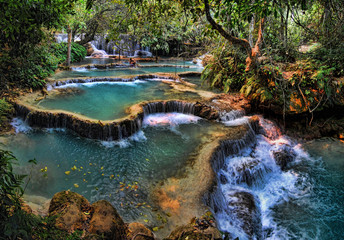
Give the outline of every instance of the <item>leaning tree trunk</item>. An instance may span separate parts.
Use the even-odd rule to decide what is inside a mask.
[[[70,67],[68,66],[70,66],[71,58],[71,47],[72,35],[72,31],[69,25],[67,29],[68,37],[68,41],[67,46],[68,44],[67,53],[66,66]]]
[[[258,33],[258,37],[255,46],[251,47],[251,46],[248,40],[244,39],[238,38],[230,34],[230,31],[226,31],[221,25],[215,22],[210,13],[210,9],[208,0],[204,0],[205,7],[205,11],[208,22],[211,24],[212,28],[216,30],[227,40],[231,43],[235,45],[238,45],[244,47],[247,53],[246,63],[246,67],[245,71],[249,71],[255,69],[257,65],[258,56],[259,56],[263,38],[263,36],[264,18],[261,18]]]

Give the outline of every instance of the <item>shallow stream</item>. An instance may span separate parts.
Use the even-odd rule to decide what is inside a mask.
[[[189,160],[198,148],[216,134],[223,133],[224,129],[246,122],[245,118],[237,120],[229,119],[223,122],[210,122],[191,115],[176,113],[146,115],[141,130],[129,138],[114,142],[105,142],[82,138],[67,130],[61,129],[31,129],[20,119],[15,119],[13,123],[18,133],[1,137],[2,147],[12,151],[19,160],[20,164],[16,171],[31,175],[26,191],[27,195],[36,195],[49,199],[57,192],[68,189],[82,194],[92,202],[102,199],[109,200],[119,212],[125,221],[139,221],[150,227],[163,225],[168,213],[164,217],[150,197],[150,192],[159,182],[168,178],[182,176],[186,165],[192,164]],[[265,131],[255,135],[253,141],[241,148],[238,154],[226,156],[224,164],[217,173],[218,189],[208,198],[207,203],[213,212],[219,228],[224,232],[229,232],[233,238],[250,239],[344,239],[344,143],[334,139],[323,139],[301,144],[279,133],[278,129],[269,121],[261,118],[259,123]],[[69,89],[75,89],[66,93],[46,99],[38,103],[40,107],[48,109],[62,109],[79,113],[98,120],[108,120],[125,116],[125,108],[140,101],[175,98],[198,99],[195,95],[176,95],[165,83],[153,81],[137,81],[126,83],[97,83],[64,85]],[[55,79],[78,76],[107,76],[134,75],[143,73],[183,71],[194,71],[193,68],[154,67],[154,68],[95,70],[78,69],[57,74]],[[282,167],[276,161],[275,153],[286,151],[293,159]],[[27,160],[37,158],[37,166],[28,165]],[[200,87],[200,80],[192,77],[191,81]]]

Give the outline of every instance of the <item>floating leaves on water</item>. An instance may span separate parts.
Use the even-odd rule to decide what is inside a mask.
[[[84,182],[87,182],[86,179],[83,179]]]
[[[148,219],[144,219],[144,223],[145,221],[146,223],[150,221]]]
[[[145,160],[149,162],[150,161],[147,157]]]
[[[91,166],[94,164],[90,163],[88,164]]]
[[[75,183],[74,186],[74,187],[78,188],[79,186],[79,185]]]
[[[74,171],[78,168],[75,166],[75,165],[70,169]]]
[[[110,179],[114,178],[115,176],[112,174],[110,177]]]
[[[152,230],[156,232],[157,231],[160,229],[158,227],[154,227]]]
[[[60,164],[58,164],[57,167],[60,167]]]
[[[102,166],[101,169],[102,170],[105,168]]]
[[[83,168],[81,165],[80,169],[84,169]]]
[[[103,173],[100,175],[104,176],[104,173]]]
[[[40,169],[41,172],[47,172],[47,166],[43,167],[45,168]]]
[[[70,171],[65,171],[65,174],[68,175],[70,174]]]

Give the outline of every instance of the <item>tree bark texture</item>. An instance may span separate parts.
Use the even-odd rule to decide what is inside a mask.
[[[235,45],[243,46],[247,53],[246,63],[246,67],[245,71],[249,71],[254,69],[257,65],[257,59],[260,53],[260,49],[262,44],[263,38],[263,34],[264,18],[261,18],[258,33],[258,37],[256,43],[254,47],[252,47],[247,39],[243,39],[233,36],[230,32],[225,30],[220,24],[216,23],[214,19],[212,17],[210,11],[209,1],[208,0],[204,0],[206,17],[208,21],[211,25],[213,29],[217,30],[223,37],[231,43]]]

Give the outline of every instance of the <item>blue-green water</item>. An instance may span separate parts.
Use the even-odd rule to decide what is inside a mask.
[[[208,140],[211,132],[223,132],[223,126],[219,123],[212,123],[187,116],[176,114],[169,125],[158,126],[148,125],[140,132],[129,139],[118,142],[103,142],[82,138],[68,131],[60,130],[31,130],[25,133],[19,133],[3,138],[3,147],[14,152],[20,162],[17,172],[30,174],[30,167],[27,163],[27,159],[36,158],[39,164],[31,169],[31,179],[26,193],[51,198],[54,193],[68,189],[83,194],[92,202],[101,199],[109,200],[118,210],[126,222],[148,219],[150,227],[161,225],[157,219],[154,204],[149,195],[152,189],[159,181],[183,172],[187,160],[199,145]],[[245,150],[245,154],[229,159],[225,170],[232,174],[233,168],[227,167],[233,164],[258,159],[272,171],[261,177],[261,183],[249,187],[244,184],[238,186],[256,195],[260,203],[264,239],[300,239],[339,240],[344,238],[344,143],[334,139],[322,139],[299,145],[285,136],[281,136],[281,141],[269,139],[263,136],[258,136],[258,143],[251,149]],[[78,85],[77,91],[71,91],[55,96],[51,96],[39,103],[41,107],[67,110],[80,113],[96,119],[107,120],[126,115],[123,111],[126,107],[143,100],[196,97],[175,95],[167,85],[160,82],[137,82],[135,83],[122,83]],[[297,158],[289,167],[287,171],[281,171],[273,160],[272,151],[282,148],[289,144],[297,154]],[[143,68],[139,69],[92,70],[84,72],[86,76],[103,76],[113,76],[117,74],[136,74],[135,71],[170,71],[172,68]],[[221,221],[221,227],[226,231],[228,215],[218,215],[217,221]],[[150,123],[166,122],[165,116],[157,115]],[[232,185],[225,183],[221,187],[225,192],[234,190]],[[201,89],[199,78],[188,79]],[[63,75],[78,74],[83,72],[72,71],[60,73]]]
[[[194,152],[197,146],[209,138],[210,131],[222,131],[223,125],[210,123],[193,116],[172,113],[170,114],[160,114],[152,115],[145,125],[143,130],[129,139],[118,142],[103,142],[81,138],[68,131],[56,130],[36,130],[32,129],[25,133],[20,133],[7,137],[4,147],[12,151],[19,160],[20,166],[17,170],[18,172],[30,174],[30,168],[26,160],[36,158],[38,165],[32,169],[32,178],[25,193],[32,195],[39,195],[50,199],[56,192],[68,189],[82,194],[92,202],[102,199],[108,200],[115,206],[126,221],[135,220],[141,217],[140,213],[148,211],[147,215],[152,214],[151,210],[154,206],[149,197],[150,189],[161,180],[174,176],[179,172],[182,172],[189,155]],[[149,125],[158,122],[162,120],[163,124],[155,127]],[[41,172],[44,167],[48,167],[46,172]],[[169,119],[171,124],[167,124],[166,119]]]
[[[178,94],[174,92],[172,95],[170,85],[157,81],[137,81],[133,82],[110,82],[96,83],[76,84],[68,85],[74,87],[75,91],[59,94],[50,94],[43,100],[37,103],[36,104],[41,108],[47,109],[64,110],[80,114],[94,119],[103,120],[112,120],[124,117],[128,114],[124,111],[131,106],[142,101],[155,100],[162,100],[174,98],[183,99],[190,99],[198,97],[198,95],[191,93],[187,94],[183,93]]]
[[[191,68],[169,67],[146,67],[142,68],[138,67],[136,68],[123,68],[101,69],[80,69],[72,71],[64,71],[56,73],[56,74],[50,78],[56,80],[68,78],[87,77],[109,77],[132,76],[144,74],[165,73],[174,73],[191,72],[189,71],[196,72],[200,72],[203,70],[200,68]]]

